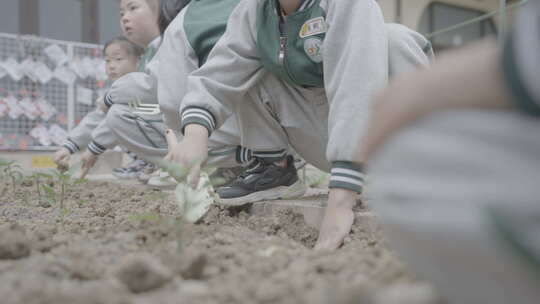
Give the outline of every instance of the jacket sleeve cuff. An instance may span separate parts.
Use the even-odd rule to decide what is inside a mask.
[[[94,141],[92,141],[88,146],[87,148],[92,154],[97,155],[103,154],[107,149],[107,148],[101,145]]]
[[[524,112],[534,116],[540,116],[540,100],[536,100],[530,90],[525,83],[520,69],[525,68],[519,65],[517,58],[518,55],[516,51],[515,37],[515,33],[511,33],[505,44],[502,54],[502,67],[504,80],[513,98],[515,105]]]
[[[204,126],[208,131],[209,136],[214,131],[216,126],[216,122],[214,117],[211,112],[205,109],[197,107],[189,107],[184,110],[182,114],[181,131],[183,135],[187,125],[194,124],[198,124]]]
[[[111,95],[108,91],[105,95],[104,99],[104,103],[109,109],[114,103],[112,99]]]
[[[363,172],[363,166],[360,164],[347,161],[334,161],[332,167],[329,188],[340,188],[349,190],[361,193],[364,185],[365,175]]]
[[[66,142],[63,144],[63,148],[64,147],[72,154],[76,153],[76,152],[80,151],[80,147],[72,140],[68,138]]]

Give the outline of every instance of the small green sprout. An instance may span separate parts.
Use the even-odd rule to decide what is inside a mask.
[[[42,177],[55,183],[51,186],[52,185],[43,184],[42,187],[45,192],[45,196],[44,197],[45,201],[52,205],[59,202],[59,206],[60,210],[64,209],[65,194],[67,189],[72,186],[80,184],[87,181],[84,179],[79,179],[73,178],[74,174],[80,169],[82,163],[78,163],[67,170],[63,171],[56,169],[51,170],[45,173],[40,173],[40,177]],[[58,194],[53,185],[57,183],[60,185],[60,191]]]
[[[14,193],[16,191],[17,185],[23,179],[24,175],[23,175],[21,166],[14,161],[10,161],[5,159],[0,158],[0,175],[2,179],[7,178],[10,178]]]

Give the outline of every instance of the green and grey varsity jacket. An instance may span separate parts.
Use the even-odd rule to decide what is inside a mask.
[[[187,81],[188,75],[203,65],[211,50],[224,33],[230,14],[238,4],[240,0],[198,0],[190,2],[186,8],[182,10],[166,29],[159,53],[158,96],[160,108],[164,115],[165,121],[168,127],[179,132],[180,122],[180,115],[179,110],[181,102],[187,91]]]
[[[540,87],[539,83],[540,75],[540,1],[532,0],[526,5],[516,19],[516,23],[505,44],[501,57],[504,77],[506,84],[514,98],[515,104],[523,111],[531,115],[540,116]]]
[[[333,163],[336,180],[345,175],[355,180],[347,184],[331,181],[331,187],[339,187],[360,191],[361,179],[361,165],[353,162],[360,139],[366,128],[373,94],[387,83],[388,73],[388,55],[387,34],[381,10],[375,0],[304,0],[297,12],[290,14],[281,24],[276,0],[242,0],[231,16],[224,35],[210,54],[207,64],[190,75],[188,83],[188,93],[182,103],[182,129],[189,124],[201,124],[211,132],[221,125],[232,112],[239,95],[244,94],[260,80],[267,70],[290,84],[305,87],[324,87],[329,105],[328,130],[329,138],[326,158]]]

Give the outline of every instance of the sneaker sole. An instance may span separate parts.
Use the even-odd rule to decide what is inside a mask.
[[[138,174],[127,174],[129,175],[123,174],[115,174],[113,171],[112,175],[117,178],[119,179],[126,180],[136,179],[138,176]]]
[[[171,180],[168,178],[164,181],[159,178],[151,177],[147,182],[147,186],[157,189],[175,189],[178,184],[175,180]]]
[[[262,191],[252,193],[242,197],[226,199],[219,199],[217,203],[224,206],[241,206],[247,204],[268,200],[289,199],[295,199],[301,197],[306,193],[307,189],[306,185],[300,180],[299,180],[290,186],[282,186]]]

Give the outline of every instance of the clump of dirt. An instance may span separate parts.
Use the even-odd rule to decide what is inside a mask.
[[[26,257],[30,255],[31,249],[30,239],[27,236],[24,228],[20,226],[15,223],[12,223],[0,226],[0,259],[18,259]]]
[[[128,257],[124,263],[119,268],[116,273],[116,277],[123,283],[126,285],[131,292],[138,293],[149,291],[160,287],[171,280],[172,275],[167,268],[150,256],[146,255],[138,255],[136,256]]]
[[[311,249],[319,233],[306,225],[302,216],[290,210],[279,212],[273,216],[253,216],[244,208],[225,208],[213,205],[203,221],[196,225],[183,222],[178,219],[177,204],[166,195],[138,185],[122,185],[105,182],[91,182],[67,189],[63,211],[55,204],[48,208],[40,207],[35,187],[20,186],[15,192],[10,187],[0,201],[0,223],[7,223],[0,228],[0,252],[9,252],[10,259],[0,260],[0,297],[3,303],[25,304],[66,303],[98,304],[157,303],[284,303],[329,304],[360,303],[371,304],[371,300],[390,299],[384,296],[376,297],[395,284],[414,284],[419,283],[384,245],[383,239],[372,227],[376,219],[368,216],[366,209],[356,210],[357,220],[343,247],[335,252],[316,252]],[[374,304],[394,304],[379,302]]]

